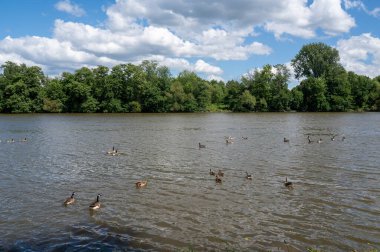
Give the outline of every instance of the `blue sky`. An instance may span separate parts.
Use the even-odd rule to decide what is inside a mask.
[[[169,67],[174,75],[183,70],[193,71],[205,79],[239,80],[242,75],[265,64],[286,64],[290,66],[290,62],[303,45],[314,42],[323,42],[339,50],[342,65],[348,70],[371,77],[380,76],[380,1],[376,0],[236,0],[205,0],[201,1],[179,0],[96,0],[13,0],[3,2],[0,11],[0,64],[9,61],[40,66],[47,75],[54,76],[66,71],[72,72],[83,66],[91,68],[101,64],[110,67],[122,63],[138,64],[143,60],[154,60]]]

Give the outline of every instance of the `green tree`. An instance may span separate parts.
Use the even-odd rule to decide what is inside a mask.
[[[224,99],[226,94],[226,89],[225,84],[221,81],[211,80],[213,81],[210,81],[211,102],[211,103],[220,105],[223,104]]]
[[[245,90],[243,86],[238,82],[233,80],[226,82],[226,91],[227,93],[225,98],[225,102],[229,110],[230,109],[232,111],[240,111],[241,107],[241,101],[240,103],[241,96],[244,90]]]
[[[28,88],[22,80],[20,80],[15,83],[14,83],[7,85],[4,91],[4,96],[5,102],[4,100],[3,108],[4,112],[11,113],[28,113],[33,112],[31,108],[32,106],[32,102],[29,98]]]
[[[325,75],[328,70],[339,65],[340,56],[337,50],[323,43],[312,43],[310,44],[304,45],[294,58],[291,61],[291,65],[293,66],[295,73],[295,77],[298,79],[302,77],[310,78],[309,77],[319,78]]]
[[[253,111],[255,110],[256,102],[256,98],[252,95],[251,94],[248,90],[245,90],[241,96],[240,99],[240,106],[239,111],[247,112],[249,111]]]
[[[0,80],[1,81],[0,86],[1,90],[0,94],[3,100],[0,104],[4,112],[15,113],[38,112],[42,110],[43,99],[42,98],[41,92],[46,79],[41,69],[36,66],[28,67],[24,64],[19,65],[8,61],[1,66],[2,72]]]
[[[263,67],[263,69],[257,69],[252,73],[245,74],[242,78],[242,83],[258,101],[256,104],[256,111],[268,111],[268,103],[271,99],[271,86],[273,82],[274,75],[272,66],[268,64]]]
[[[187,112],[201,111],[205,111],[207,107],[211,102],[211,93],[207,82],[203,80],[193,72],[187,71],[182,71],[175,80],[179,81],[182,84],[186,97],[184,101],[184,110]]]
[[[97,103],[91,95],[91,88],[85,80],[85,83],[77,81],[77,77],[70,73],[62,73],[61,81],[67,98],[65,105],[67,112],[95,112],[93,105]]]
[[[270,111],[285,111],[289,109],[290,95],[288,88],[288,83],[290,76],[290,70],[284,65],[280,64],[274,66],[274,74],[270,82],[270,96],[268,97],[269,107]]]
[[[353,100],[353,105],[355,110],[369,110],[372,104],[370,104],[371,102],[371,94],[376,88],[376,86],[375,81],[370,79],[369,77],[361,75],[358,75],[352,72],[348,72],[348,82],[350,83],[351,87],[351,92]]]
[[[104,66],[98,66],[92,70],[92,77],[93,81],[90,86],[91,86],[91,93],[94,98],[100,103],[99,106],[99,111],[103,113],[105,109],[105,105],[111,98],[112,100],[113,96],[109,97],[107,96],[108,90],[108,82],[107,84],[108,78],[109,68]]]
[[[67,101],[67,97],[63,89],[63,87],[59,79],[49,79],[43,90],[43,110],[44,112],[48,112],[59,113],[64,111],[65,110],[64,105]]]
[[[380,76],[379,76],[374,79],[375,83],[374,94],[374,110],[379,111],[380,111]]]
[[[184,103],[186,99],[186,94],[184,91],[182,84],[178,81],[174,81],[171,86],[170,89],[170,90],[167,94],[167,99],[169,103],[169,107],[168,108],[170,112],[181,112],[185,111],[184,107]]]
[[[300,85],[300,89],[303,94],[303,109],[301,110],[314,112],[319,111],[329,111],[330,108],[327,100],[325,95],[326,91],[326,84],[324,79],[322,78],[317,78],[311,77],[307,79],[302,81]]]
[[[303,93],[300,89],[300,86],[298,86],[294,88],[290,91],[290,108],[293,110],[298,111],[302,111],[303,107],[303,102],[304,98]]]
[[[143,111],[150,112],[162,112],[166,111],[167,107],[167,96],[165,95],[168,91],[170,87],[171,79],[170,72],[168,68],[163,66],[159,66],[156,61],[143,61],[140,66],[144,72],[146,81],[143,89],[142,90],[141,102]]]
[[[351,105],[352,101],[350,84],[349,85],[348,77],[347,73],[343,67],[339,65],[333,65],[325,72],[325,78],[327,90],[326,89],[327,95],[326,95],[332,111],[346,111],[351,109]]]

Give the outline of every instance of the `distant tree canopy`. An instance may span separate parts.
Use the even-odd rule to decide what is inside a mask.
[[[69,112],[84,113],[160,112],[188,112],[221,111],[249,112],[276,111],[380,111],[380,76],[373,79],[347,71],[339,64],[339,56],[338,51],[322,43],[312,43],[304,46],[292,61],[296,78],[302,78],[300,84],[291,90],[287,89],[290,78],[290,70],[284,65],[265,65],[261,68],[246,74],[239,81],[233,80],[225,82],[212,80],[208,81],[201,78],[193,72],[184,71],[173,77],[166,66],[159,66],[157,62],[151,61],[143,61],[140,65],[126,64],[117,65],[111,68],[101,66],[91,69],[83,67],[72,73],[64,72],[59,77],[51,78],[46,77],[40,67],[6,62],[1,66],[0,83],[0,113],[38,113],[42,112],[61,113]]]

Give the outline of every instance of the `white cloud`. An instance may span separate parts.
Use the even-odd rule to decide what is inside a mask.
[[[221,77],[216,75],[210,74],[212,75],[209,75],[205,78],[210,81],[214,80],[217,81],[221,81],[225,82],[225,80]]]
[[[54,5],[57,10],[65,12],[77,17],[80,17],[85,15],[85,11],[77,5],[73,3],[70,2],[70,0],[63,0],[58,2]]]
[[[119,63],[118,61],[105,57],[98,57],[93,54],[77,50],[72,46],[70,42],[54,39],[34,36],[18,38],[12,38],[8,36],[3,40],[0,41],[0,59],[8,55],[10,60],[17,62],[21,61],[25,63],[42,66],[44,70],[56,72],[54,69],[60,70],[63,69],[74,70],[84,66],[93,67],[97,65],[113,65]]]
[[[327,35],[336,35],[341,33],[348,32],[351,28],[355,26],[355,20],[341,8],[341,0],[315,0],[310,7],[313,14],[312,19],[314,23],[314,27],[319,27],[323,29]]]
[[[380,17],[380,8],[376,8],[371,11],[369,11],[369,14],[375,17]]]
[[[212,65],[202,60],[198,60],[195,64],[190,63],[187,59],[183,58],[173,58],[165,57],[161,55],[156,55],[149,57],[142,57],[137,59],[131,63],[138,65],[144,60],[156,61],[159,65],[166,66],[170,69],[174,70],[178,73],[185,70],[198,73],[204,75],[210,76],[214,76],[219,79],[221,78],[219,75],[223,74],[223,70],[221,68]]]
[[[368,10],[368,9],[362,1],[358,0],[344,0],[344,5],[346,9],[357,9],[362,10],[366,13],[374,17],[380,17],[380,8],[376,8],[372,10]]]
[[[339,52],[341,60],[342,65],[348,70],[362,75],[366,75],[372,78],[379,75],[380,63],[380,38],[374,37],[369,33],[365,33],[359,36],[352,36],[351,38],[344,40],[339,40],[337,43],[337,48]]]
[[[221,68],[214,66],[211,65],[202,60],[197,60],[197,63],[196,61],[194,69],[196,72],[200,72],[214,74],[219,75],[223,72]]]
[[[284,34],[289,34],[297,37],[306,38],[312,38],[316,36],[316,31],[319,27],[326,34],[333,36],[348,32],[351,28],[355,26],[355,20],[346,12],[341,7],[341,0],[314,0],[310,6],[307,6],[307,1],[303,0],[296,0],[292,1],[288,1],[281,12],[264,24],[266,29],[273,32],[278,39]]]
[[[351,8],[364,9],[362,10],[366,9],[366,8],[363,2],[359,0],[345,0],[343,1],[344,3],[345,9],[353,9]]]
[[[340,0],[314,0],[311,5],[309,0],[289,0],[285,1],[271,0],[222,0],[196,1],[184,0],[180,1],[162,0],[153,1],[147,0],[116,0],[113,4],[104,9],[107,17],[102,26],[97,27],[83,23],[62,21],[64,20],[55,20],[53,37],[34,37],[6,38],[0,41],[0,60],[8,58],[33,62],[50,70],[71,69],[79,68],[83,65],[92,66],[100,64],[109,66],[123,62],[138,62],[145,59],[156,59],[178,69],[188,69],[199,73],[218,76],[223,73],[222,69],[205,62],[204,58],[211,58],[216,61],[245,60],[261,55],[270,55],[273,49],[260,41],[254,28],[264,28],[279,38],[285,34],[296,37],[307,38],[314,38],[318,29],[322,30],[325,34],[334,35],[347,32],[355,25],[355,20],[342,9]],[[57,9],[78,16],[85,15],[84,10],[69,0],[63,0],[54,5]],[[353,2],[347,0],[346,6],[353,6]],[[199,59],[195,64],[191,64],[195,59]]]

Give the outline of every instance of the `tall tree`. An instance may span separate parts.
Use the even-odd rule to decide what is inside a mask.
[[[304,45],[294,58],[291,61],[291,65],[293,66],[295,73],[295,77],[298,79],[302,77],[306,77],[307,78],[311,77],[318,78],[324,76],[329,69],[338,65],[340,59],[339,54],[337,50],[323,43],[312,43],[310,44]]]

